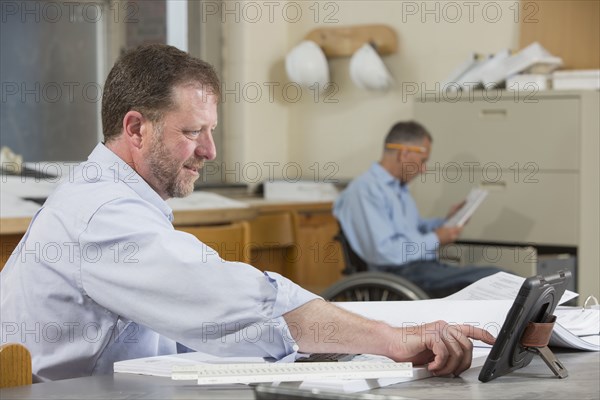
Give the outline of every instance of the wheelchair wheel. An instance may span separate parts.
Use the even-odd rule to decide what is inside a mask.
[[[419,287],[405,279],[390,273],[374,272],[360,272],[344,278],[327,289],[322,293],[322,297],[326,300],[331,301],[385,301],[418,300],[429,299],[429,296]]]

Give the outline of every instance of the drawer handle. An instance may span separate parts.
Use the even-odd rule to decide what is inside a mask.
[[[504,190],[508,187],[506,181],[481,181],[480,183],[480,187],[489,190]]]
[[[483,118],[506,119],[508,115],[508,113],[506,109],[484,109],[480,111],[480,117]]]

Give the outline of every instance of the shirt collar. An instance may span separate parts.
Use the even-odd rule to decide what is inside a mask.
[[[160,196],[136,171],[102,143],[98,143],[88,158],[88,162],[98,163],[106,173],[110,175],[111,179],[117,179],[128,186],[142,198],[155,206],[172,222],[173,220],[173,212],[171,208]]]
[[[375,177],[379,181],[388,185],[393,184],[400,184],[399,180],[393,176],[384,168],[378,162],[374,162],[370,168],[371,172]]]
[[[407,190],[407,185],[403,185],[400,181],[392,175],[378,162],[374,162],[370,168],[371,174],[373,174],[376,180],[381,183],[386,185],[400,192],[403,192]]]

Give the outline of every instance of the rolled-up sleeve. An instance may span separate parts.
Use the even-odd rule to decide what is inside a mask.
[[[423,234],[429,233],[442,226],[446,219],[442,218],[428,218],[430,219],[419,218],[419,229]]]

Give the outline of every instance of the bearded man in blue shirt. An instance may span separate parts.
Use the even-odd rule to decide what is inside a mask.
[[[335,202],[334,213],[351,247],[367,264],[370,270],[395,273],[418,285],[432,297],[444,297],[457,291],[482,278],[501,271],[494,267],[478,267],[474,266],[456,267],[437,261],[437,251],[440,245],[452,243],[459,237],[462,227],[443,227],[444,218],[422,219],[408,188],[408,184],[425,170],[430,153],[433,139],[429,132],[419,123],[411,121],[395,123],[385,138],[383,154],[379,162],[373,163],[370,169],[352,181]],[[459,203],[449,211],[448,218],[461,207]]]
[[[110,71],[103,91],[102,112],[104,142],[97,145],[88,158],[74,170],[68,181],[61,184],[34,216],[28,230],[1,273],[2,342],[22,342],[32,353],[34,382],[112,373],[114,361],[175,353],[177,342],[195,350],[223,356],[258,356],[293,361],[299,353],[372,353],[418,364],[429,363],[429,369],[439,375],[461,373],[471,365],[472,352],[471,338],[494,342],[489,332],[467,325],[455,326],[439,321],[411,329],[394,328],[382,322],[368,320],[326,302],[278,274],[260,271],[247,264],[226,261],[192,235],[173,229],[173,214],[165,199],[190,195],[204,162],[216,158],[212,133],[217,123],[220,83],[213,67],[173,47],[164,45],[146,45],[124,54]],[[52,245],[53,257],[40,256],[37,250]],[[332,339],[330,327],[335,325],[336,333]]]

